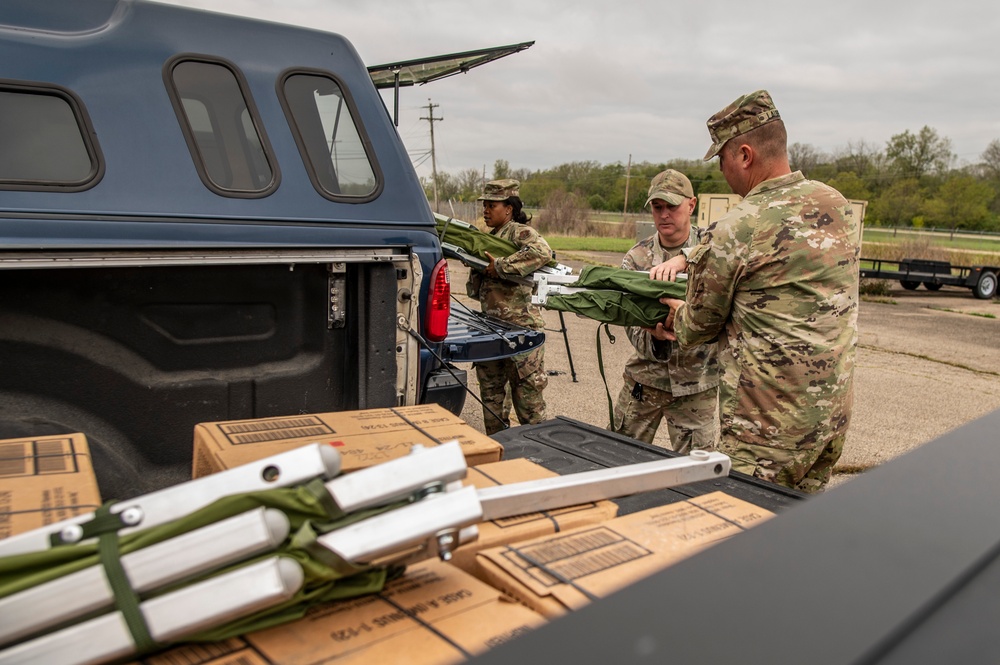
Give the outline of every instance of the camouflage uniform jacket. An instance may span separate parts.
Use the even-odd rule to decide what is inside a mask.
[[[689,283],[686,302],[676,314],[675,330],[682,347],[708,342],[725,329],[719,353],[724,375],[720,387],[720,410],[723,436],[732,436],[749,444],[790,450],[820,448],[846,433],[853,399],[852,380],[857,336],[860,228],[848,202],[840,193],[822,183],[806,180],[799,171],[761,183],[727,214],[707,229],[700,244],[688,256]]]
[[[495,259],[495,267],[501,279],[494,279],[479,271],[471,270],[467,284],[467,292],[470,297],[478,297],[483,312],[489,315],[511,323],[538,330],[543,329],[544,323],[540,308],[531,303],[532,287],[502,279],[505,276],[525,276],[552,261],[552,252],[546,241],[530,226],[510,221],[499,228],[491,230],[494,235],[512,242],[520,248],[513,255]]]
[[[717,355],[717,345],[715,341],[682,350],[676,342],[655,340],[649,332],[641,327],[632,326],[626,328],[626,332],[635,350],[625,367],[624,374],[635,382],[680,396],[695,394],[719,385],[719,369]],[[626,270],[647,271],[656,265],[681,253],[682,247],[692,247],[697,244],[699,232],[693,228],[685,245],[670,249],[662,248],[657,233],[639,242],[625,255],[621,267]]]

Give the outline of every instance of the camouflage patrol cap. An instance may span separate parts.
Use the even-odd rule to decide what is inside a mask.
[[[714,157],[728,140],[752,130],[780,117],[769,93],[765,90],[759,90],[752,93],[742,96],[714,115],[706,122],[713,143],[703,159],[707,161]]]
[[[484,193],[476,200],[483,201],[504,201],[513,196],[519,196],[519,181],[514,179],[501,179],[487,182],[484,187]]]
[[[694,197],[693,188],[688,178],[683,174],[675,170],[668,169],[654,176],[648,191],[648,197],[645,204],[648,206],[653,199],[661,199],[673,206],[680,204],[687,199]]]

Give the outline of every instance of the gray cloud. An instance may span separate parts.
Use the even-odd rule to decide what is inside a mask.
[[[400,132],[415,161],[430,148],[426,106],[430,97],[444,121],[435,126],[438,169],[453,172],[486,166],[488,174],[495,159],[505,159],[515,168],[539,169],[570,161],[663,161],[674,158],[700,159],[708,143],[704,119],[739,95],[761,87],[770,90],[789,128],[790,139],[830,153],[858,140],[881,147],[894,134],[928,125],[951,140],[960,161],[975,162],[990,140],[1000,137],[1000,88],[995,82],[1000,53],[1000,10],[994,3],[957,0],[947,3],[914,0],[904,3],[851,0],[829,3],[780,0],[753,6],[731,0],[708,3],[667,3],[642,0],[556,2],[552,0],[508,0],[499,11],[495,2],[476,0],[168,0],[175,3],[338,32],[351,40],[368,65],[533,40],[534,47],[451,79],[401,91]],[[422,175],[430,172],[429,160],[417,168]]]

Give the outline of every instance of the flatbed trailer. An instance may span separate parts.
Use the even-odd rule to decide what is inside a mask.
[[[976,266],[955,266],[946,261],[940,261],[908,258],[897,261],[893,260],[862,258],[860,272],[862,278],[898,280],[905,290],[916,290],[922,283],[928,290],[937,291],[944,285],[949,285],[970,288],[975,297],[981,299],[990,299],[997,294],[999,267],[982,265]]]

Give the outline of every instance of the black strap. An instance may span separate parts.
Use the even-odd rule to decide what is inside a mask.
[[[591,601],[598,601],[599,597],[556,570],[549,567],[543,562],[538,560],[515,546],[507,546],[507,550],[517,555],[530,565],[535,567],[559,582],[575,589]]]
[[[381,592],[377,594],[379,598],[405,615],[455,649],[465,658],[471,658],[473,654],[468,651],[437,628],[423,619],[418,613],[406,607],[392,599],[387,593]]]
[[[738,522],[698,504],[692,503],[691,504],[703,511],[737,527],[740,531],[746,531],[746,528]]]
[[[485,404],[480,397],[471,390],[466,383],[457,376],[448,363],[444,361],[431,345],[416,331],[412,328],[408,328],[407,332],[412,336],[426,349],[430,352],[446,371],[462,385],[467,393],[483,406],[484,410],[489,412],[501,425],[504,429],[508,429],[509,425],[504,423],[502,419]]]
[[[597,355],[599,366],[600,374],[602,378],[606,392],[609,412],[609,426],[614,428],[614,411],[613,404],[605,373],[602,352],[602,348],[600,334],[602,325],[599,325],[597,331]],[[611,345],[616,343],[616,339],[610,330],[609,324],[602,324]]]
[[[548,519],[554,524],[554,533],[561,533],[561,526],[556,516],[547,510],[543,511],[535,511],[540,513],[539,514]],[[494,478],[487,473],[480,467],[476,467],[475,471],[494,483],[498,486],[502,485],[502,482]],[[495,522],[498,520],[492,520]]]
[[[409,419],[406,414],[403,413],[394,408],[390,408],[391,412],[413,428],[437,444],[441,444],[443,442],[429,432],[422,428],[416,423]]]

